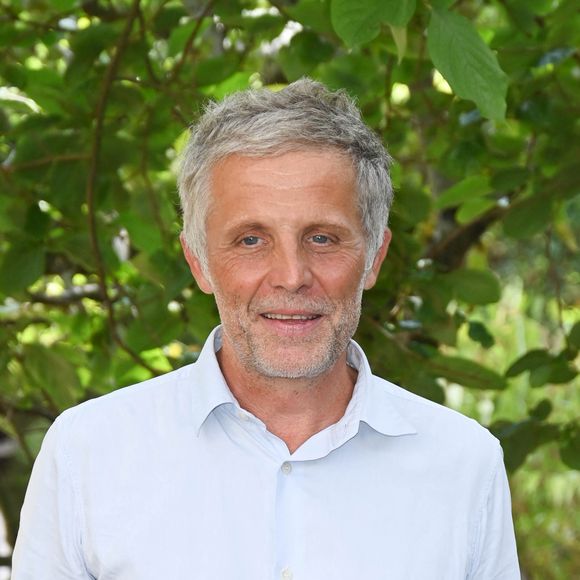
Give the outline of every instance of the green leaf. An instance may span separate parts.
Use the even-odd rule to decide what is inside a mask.
[[[289,81],[293,81],[311,73],[317,65],[330,59],[334,53],[334,47],[323,39],[317,34],[309,30],[304,30],[293,37],[289,45],[281,49],[279,53],[279,61],[286,76]]]
[[[448,8],[453,4],[454,0],[432,0],[431,4],[434,8],[438,9],[443,10]]]
[[[526,198],[513,204],[509,209],[503,219],[503,228],[506,235],[516,239],[523,239],[534,235],[544,230],[552,219],[553,211],[552,199],[544,195],[535,195]]]
[[[356,2],[349,0],[332,0],[331,7],[331,19],[335,30],[348,46],[353,46],[365,43],[376,37],[380,29],[381,23],[386,23],[398,27],[405,27],[415,12],[415,0],[360,0]]]
[[[549,399],[543,399],[529,412],[530,416],[536,419],[541,421],[547,419],[551,413],[553,409],[553,405]]]
[[[17,293],[24,290],[36,281],[44,272],[44,249],[42,245],[21,242],[12,246],[7,252],[0,266],[0,292],[9,295]]]
[[[495,340],[493,336],[489,331],[486,326],[482,323],[477,321],[470,321],[468,328],[468,336],[474,341],[479,343],[483,347],[487,349],[491,347],[495,344]]]
[[[194,341],[199,344],[202,344],[209,333],[219,322],[219,316],[215,302],[212,296],[207,295],[196,289],[192,297],[187,300],[186,307],[188,318],[191,323],[188,327],[188,331],[192,334]]]
[[[506,379],[494,371],[470,360],[458,357],[450,357],[439,355],[431,359],[431,370],[438,376],[446,379],[452,382],[471,388],[490,390],[501,390],[507,387]]]
[[[455,216],[455,218],[459,224],[465,224],[496,206],[496,200],[484,198],[470,200],[462,204]]]
[[[568,338],[569,343],[571,347],[577,350],[580,350],[580,322],[576,322],[570,331]]]
[[[513,167],[506,169],[501,169],[494,174],[491,179],[491,187],[495,190],[502,192],[507,192],[525,185],[530,177],[530,173],[528,169],[524,167]]]
[[[295,4],[293,3],[287,6],[286,10],[290,17],[304,26],[314,31],[327,36],[334,36],[334,32],[331,20],[331,4],[330,0],[300,0]]]
[[[171,56],[175,56],[183,50],[189,38],[198,24],[194,19],[190,21],[180,25],[173,29],[167,43],[168,53]]]
[[[428,218],[431,207],[431,198],[422,191],[414,189],[408,189],[404,187],[398,193],[393,210],[393,217],[396,216],[412,224],[416,224]]]
[[[389,25],[397,50],[398,64],[400,64],[404,57],[406,52],[407,46],[407,28]]]
[[[157,347],[163,347],[173,340],[177,338],[183,329],[183,322],[176,315],[169,313],[166,309],[160,308],[156,312],[152,312],[152,316],[147,318],[141,316],[130,324],[127,330],[126,339],[127,344],[137,352]]]
[[[498,279],[493,273],[489,271],[469,269],[461,269],[452,272],[446,276],[447,280],[450,284],[456,298],[469,304],[481,305],[493,303],[499,301],[501,294],[501,288]]]
[[[81,387],[79,379],[74,366],[67,358],[67,350],[54,345],[49,348],[40,344],[28,344],[23,346],[23,365],[26,375],[34,388],[44,393],[59,410],[63,410],[75,403],[80,395]]]
[[[46,112],[50,114],[60,115],[67,112],[67,104],[65,101],[64,85],[62,77],[54,71],[47,68],[36,70],[26,69],[27,82],[26,83],[26,89],[27,95],[31,98]]]
[[[180,292],[186,287],[191,284],[192,279],[191,274],[182,256],[171,256],[162,251],[158,251],[151,255],[142,252],[136,255],[131,261],[139,271],[142,276],[154,282],[164,289],[164,297],[159,299],[168,302],[177,297]]]
[[[513,472],[523,464],[528,456],[536,449],[540,446],[557,439],[559,434],[556,426],[544,423],[533,417],[520,422],[496,425],[492,426],[492,431],[496,436],[500,438],[505,457],[505,464],[509,472]]]
[[[181,5],[167,6],[166,4],[163,8],[157,11],[154,19],[152,29],[156,36],[160,36],[165,38],[168,37],[172,30],[178,27],[180,19],[187,15],[187,13]]]
[[[247,71],[240,71],[235,73],[221,83],[202,88],[202,92],[218,100],[219,100],[232,93],[248,88],[250,80],[251,73]]]
[[[243,29],[258,36],[262,35],[268,39],[278,36],[283,30],[286,24],[286,20],[279,15],[269,14],[264,14],[260,16],[242,16],[240,19],[240,24]]]
[[[197,86],[203,86],[217,84],[225,80],[234,73],[238,69],[240,60],[238,55],[234,53],[226,53],[219,56],[201,60],[195,65],[193,75]]]
[[[576,422],[567,426],[563,434],[563,440],[560,445],[560,455],[563,462],[569,467],[573,469],[580,470],[580,424]]]
[[[384,21],[389,24],[396,27],[403,27],[408,24],[415,12],[416,8],[416,0],[383,0],[384,10]]]
[[[485,43],[469,20],[455,13],[438,10],[433,10],[428,30],[427,47],[433,63],[447,81],[457,96],[475,102],[483,116],[496,120],[504,120],[506,109],[507,77],[500,67],[495,55]]]
[[[77,4],[78,0],[50,0],[50,4],[56,8],[60,12],[65,12],[73,8]]]
[[[50,219],[48,214],[40,210],[38,203],[34,203],[29,206],[26,216],[26,222],[24,228],[24,230],[30,238],[40,242],[45,238],[50,226]]]
[[[530,373],[530,387],[535,388],[540,387],[546,384],[566,384],[573,380],[577,375],[576,370],[565,361],[558,357],[545,366],[541,366],[531,370]]]
[[[543,349],[534,349],[529,351],[512,363],[505,373],[506,377],[514,377],[526,371],[532,370],[542,366],[549,365],[553,360],[553,356]]]
[[[550,383],[551,367],[548,365],[538,367],[530,371],[529,376],[529,383],[530,387],[534,388],[538,388]]]
[[[353,52],[335,58],[327,62],[322,63],[319,67],[317,77],[328,86],[334,89],[343,88],[358,99],[359,106],[367,100],[372,98],[383,84],[382,80],[376,73],[377,66],[373,60],[361,54],[357,53]]]
[[[154,348],[162,347],[178,337],[183,330],[183,321],[178,313],[170,312],[167,307],[167,303],[162,289],[154,285],[144,283],[139,290],[137,301],[138,315],[128,326],[125,338],[127,344],[137,352]]]
[[[474,198],[481,197],[492,191],[488,177],[481,175],[475,175],[468,177],[441,193],[437,199],[435,206],[440,209],[459,205]]]
[[[94,23],[86,29],[77,31],[71,38],[71,47],[73,58],[69,67],[67,74],[71,73],[72,69],[85,70],[91,65],[101,52],[112,45],[117,37],[118,32],[115,26],[108,23],[98,22],[100,23]]]
[[[87,176],[87,163],[84,161],[61,161],[52,164],[48,175],[46,179],[49,189],[45,198],[50,204],[57,208],[66,216],[74,221],[84,220],[86,219],[79,210],[84,201]]]

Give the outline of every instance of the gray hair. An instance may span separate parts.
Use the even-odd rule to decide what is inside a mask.
[[[379,138],[363,121],[359,110],[351,98],[342,90],[332,92],[323,85],[310,79],[303,78],[276,92],[265,89],[247,90],[230,95],[218,103],[210,102],[199,120],[192,128],[189,140],[183,154],[178,184],[183,215],[185,241],[199,260],[205,273],[208,265],[206,246],[206,220],[211,200],[211,171],[217,162],[232,154],[258,157],[273,156],[293,151],[317,148],[333,149],[346,154],[352,161],[356,177],[358,204],[366,241],[366,269],[370,267],[383,241],[393,194],[389,171],[391,160]]]

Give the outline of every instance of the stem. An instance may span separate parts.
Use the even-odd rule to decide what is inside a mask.
[[[562,294],[562,283],[552,251],[553,230],[551,226],[546,233],[546,255],[548,262],[548,276],[554,287],[554,298],[556,301],[558,317],[558,326],[565,340],[567,340],[567,336],[565,330],[563,317]]]
[[[209,0],[198,18],[195,26],[186,42],[182,52],[181,57],[172,70],[168,83],[169,84],[175,81],[178,77],[184,65],[192,50],[194,42],[198,34],[204,19],[208,14],[213,5],[214,1],[213,0]]]
[[[103,80],[95,111],[95,127],[93,137],[86,190],[86,199],[88,214],[89,233],[93,255],[95,259],[102,299],[106,310],[109,329],[114,342],[132,358],[136,363],[145,368],[154,375],[162,374],[151,366],[123,342],[117,330],[112,301],[109,296],[106,281],[106,270],[101,250],[99,244],[96,216],[96,194],[99,165],[104,129],[106,109],[112,85],[119,67],[122,55],[128,44],[133,25],[139,14],[140,0],[134,0],[127,18],[125,26],[118,41]]]

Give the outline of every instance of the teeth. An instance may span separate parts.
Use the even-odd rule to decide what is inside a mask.
[[[312,320],[318,317],[317,315],[293,315],[277,314],[267,313],[263,316],[269,319],[282,320]]]

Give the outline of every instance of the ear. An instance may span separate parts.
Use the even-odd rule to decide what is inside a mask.
[[[380,248],[374,258],[373,263],[369,271],[367,272],[364,287],[365,291],[371,288],[375,285],[382,264],[387,254],[392,236],[391,230],[387,228],[384,233],[384,238]]]
[[[193,253],[188,244],[183,233],[180,233],[180,241],[184,254],[186,260],[193,276],[197,284],[202,291],[207,294],[213,294],[213,289],[210,280],[203,271],[203,269],[199,260]]]

